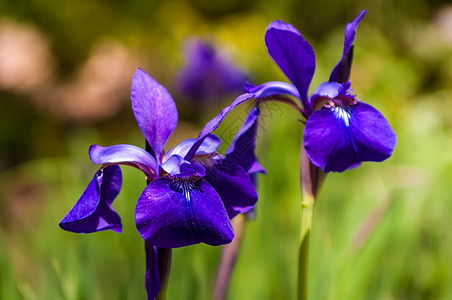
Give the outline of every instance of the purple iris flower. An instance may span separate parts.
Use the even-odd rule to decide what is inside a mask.
[[[188,63],[180,73],[177,80],[177,88],[194,103],[207,103],[219,97],[219,95],[231,94],[233,92],[241,92],[247,77],[244,72],[234,65],[224,56],[219,53],[211,44],[207,43],[200,39],[194,39],[189,41],[185,50],[185,56]]]
[[[256,204],[257,196],[254,186],[246,171],[235,162],[224,164],[226,158],[216,153],[221,141],[211,133],[235,106],[253,97],[253,94],[242,94],[204,127],[197,139],[186,140],[164,154],[164,147],[166,142],[177,125],[178,115],[175,104],[167,90],[142,70],[138,69],[133,78],[131,96],[132,108],[138,124],[150,148],[150,153],[138,147],[130,145],[116,145],[108,147],[92,145],[89,150],[90,159],[93,163],[102,165],[78,201],[60,223],[62,229],[79,233],[87,233],[110,229],[121,232],[121,222],[119,216],[111,207],[112,202],[119,192],[122,184],[121,170],[118,165],[128,165],[141,170],[145,175],[149,183],[139,198],[136,206],[135,217],[137,229],[145,241],[147,266],[146,275],[146,285],[149,299],[153,299],[157,294],[160,287],[157,262],[157,248],[175,248],[200,243],[219,245],[231,242],[234,234],[230,221],[235,215],[248,211]]]
[[[380,162],[390,157],[396,144],[396,135],[382,114],[371,106],[357,99],[350,88],[351,84],[349,80],[353,54],[353,43],[358,24],[364,15],[366,11],[362,11],[359,16],[345,27],[345,36],[342,57],[333,70],[328,81],[319,85],[312,95],[308,98],[308,91],[315,69],[315,55],[311,46],[292,25],[279,21],[272,22],[267,28],[265,36],[265,41],[269,54],[293,84],[281,82],[269,82],[259,86],[247,85],[246,90],[254,93],[259,98],[283,94],[291,95],[300,99],[303,109],[303,114],[306,118],[303,143],[307,154],[312,163],[325,172],[334,171],[339,172],[355,167],[364,161],[373,161]]]

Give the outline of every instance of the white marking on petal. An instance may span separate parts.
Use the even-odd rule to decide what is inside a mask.
[[[172,179],[171,183],[173,187],[174,188],[179,192],[183,193],[186,199],[187,203],[189,203],[190,205],[191,199],[190,191],[196,188],[195,183],[195,182],[199,180],[199,176],[192,176],[187,178],[185,177],[176,177]]]
[[[333,107],[332,108],[333,112],[336,118],[343,120],[346,126],[349,127],[350,124],[351,112],[347,107],[335,106]]]

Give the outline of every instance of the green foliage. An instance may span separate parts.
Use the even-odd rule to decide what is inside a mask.
[[[277,8],[272,1],[256,0],[246,4],[221,2],[222,8],[211,7],[211,1],[88,1],[84,2],[28,0],[23,2],[1,1],[0,8],[8,17],[37,26],[50,40],[52,53],[58,68],[56,83],[65,83],[87,58],[94,43],[107,37],[120,41],[144,59],[142,66],[171,90],[171,81],[182,64],[181,45],[187,35],[216,36],[251,75],[255,83],[284,79],[266,53],[263,36],[267,22],[279,18],[295,24],[320,51],[316,55],[319,63],[314,82],[324,81],[341,54],[343,25],[364,7],[369,10],[357,33],[352,79],[357,97],[380,109],[399,136],[394,156],[382,164],[368,163],[342,174],[329,174],[314,209],[309,271],[310,299],[452,299],[452,255],[451,214],[452,130],[451,45],[430,20],[441,7],[440,1],[376,1],[366,7],[356,1],[343,1],[334,10],[329,1],[283,1]],[[88,235],[78,235],[62,231],[57,224],[79,197],[95,171],[86,154],[89,144],[111,145],[116,143],[143,144],[126,98],[121,111],[106,119],[90,123],[59,119],[32,101],[33,96],[10,90],[0,90],[0,154],[0,299],[144,299],[144,244],[135,228],[134,213],[136,201],[145,184],[142,174],[134,169],[123,168],[124,185],[113,205],[123,219],[123,233],[105,232]],[[259,177],[259,199],[256,219],[248,223],[228,299],[295,299],[301,197],[298,168],[303,125],[296,114],[284,106],[262,107],[264,118],[258,140],[259,158],[269,174]],[[173,251],[173,264],[168,293],[168,299],[211,299],[220,248],[196,245]],[[202,124],[185,124],[178,128],[170,142],[196,136]],[[240,111],[230,115],[217,131],[219,135],[246,112]],[[219,111],[218,107],[205,113],[204,121]]]

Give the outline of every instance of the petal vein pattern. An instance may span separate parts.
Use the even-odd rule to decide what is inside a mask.
[[[158,162],[161,162],[163,150],[167,140],[174,130],[177,124],[178,119],[178,115],[175,103],[166,89],[145,72],[139,68],[133,76],[131,94],[132,108],[139,127],[152,149]]]
[[[218,194],[208,182],[200,178],[196,179],[177,179],[161,178],[150,183],[138,200],[135,215],[137,228],[144,239],[159,247],[168,248],[174,248],[186,246],[202,242],[211,245],[218,245],[228,243],[233,240],[234,234],[226,210]],[[183,180],[194,180],[190,182],[183,182]]]

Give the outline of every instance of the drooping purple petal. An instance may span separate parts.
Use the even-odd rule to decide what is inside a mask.
[[[256,141],[258,126],[258,119],[260,115],[260,110],[258,106],[255,106],[249,113],[246,119],[237,133],[226,152],[226,159],[230,160],[236,163],[244,169],[248,173],[260,172],[265,173],[264,169],[258,162],[255,153]]]
[[[370,105],[362,102],[359,102],[355,105],[344,108],[338,106],[334,107],[325,107],[316,111],[308,118],[304,132],[304,146],[308,156],[313,164],[317,166],[326,172],[332,171],[341,172],[354,166],[364,161],[373,161],[380,162],[390,157],[396,144],[396,136],[394,132],[383,115]]]
[[[335,67],[331,73],[329,81],[343,83],[348,81],[350,76],[350,72],[352,63],[353,53],[353,44],[355,37],[357,27],[359,23],[365,14],[367,10],[363,10],[352,22],[347,24],[345,28],[344,40],[344,44],[343,51],[341,59]]]
[[[258,86],[254,85],[250,83],[246,83],[245,87],[244,87],[247,92],[255,94],[255,98],[260,98],[269,97],[275,95],[291,95],[297,98],[300,98],[300,95],[296,87],[291,84],[283,82],[275,81],[271,81]]]
[[[304,110],[309,114],[313,111],[309,105],[307,94],[310,84],[315,71],[315,57],[313,49],[307,41],[296,31],[294,31],[292,26],[281,21],[274,21],[268,27],[265,36],[265,41],[269,54],[293,84],[297,87]]]
[[[147,293],[147,300],[154,300],[157,296],[160,289],[160,280],[158,264],[158,256],[157,247],[146,241],[145,242],[146,265],[145,280],[145,285]]]
[[[209,134],[204,140],[196,152],[197,155],[204,154],[210,154],[214,152],[220,147],[221,141],[218,137],[213,134]],[[170,149],[165,155],[163,161],[164,161],[173,155],[178,155],[184,157],[196,141],[196,139],[187,139],[179,144],[174,148]]]
[[[112,209],[112,202],[119,193],[122,183],[122,175],[119,166],[114,165],[98,171],[93,178],[75,205],[61,221],[59,225],[62,229],[73,232],[80,233],[89,233],[106,230],[110,229],[117,232],[121,232],[122,228],[120,216]]]
[[[228,213],[229,218],[231,219],[240,213],[245,213],[254,207],[258,198],[255,188],[247,172],[236,163],[231,160],[226,159],[218,155],[201,155],[194,157],[194,160],[200,162],[206,167],[207,171],[206,176],[203,178],[208,181],[216,191],[221,198]]]
[[[187,181],[163,177],[152,182],[146,187],[138,201],[135,213],[136,226],[141,236],[147,241],[159,247],[168,248],[175,248],[200,243],[204,243],[215,246],[231,242],[234,237],[234,233],[225,208],[218,194],[208,182],[202,179]]]
[[[245,93],[236,98],[230,105],[222,109],[220,113],[207,123],[202,130],[197,139],[185,157],[186,160],[191,160],[200,146],[208,135],[216,129],[229,112],[233,110],[236,106],[249,99],[254,97],[254,93]]]
[[[92,162],[96,164],[124,164],[133,166],[141,170],[149,177],[153,179],[158,177],[159,171],[159,165],[152,155],[140,148],[132,145],[121,144],[108,147],[104,147],[96,145],[89,146],[89,155]]]
[[[182,157],[176,154],[171,156],[167,161],[161,165],[162,169],[166,171],[170,175],[173,177],[189,177],[195,175],[197,175],[201,177],[205,177],[206,172],[205,168],[201,164],[194,163],[187,161]]]
[[[160,163],[162,156],[164,147],[169,137],[174,130],[177,124],[178,116],[176,106],[172,98],[166,89],[145,72],[139,68],[135,73],[133,77],[131,93],[132,108],[139,127],[154,152],[156,160]]]

